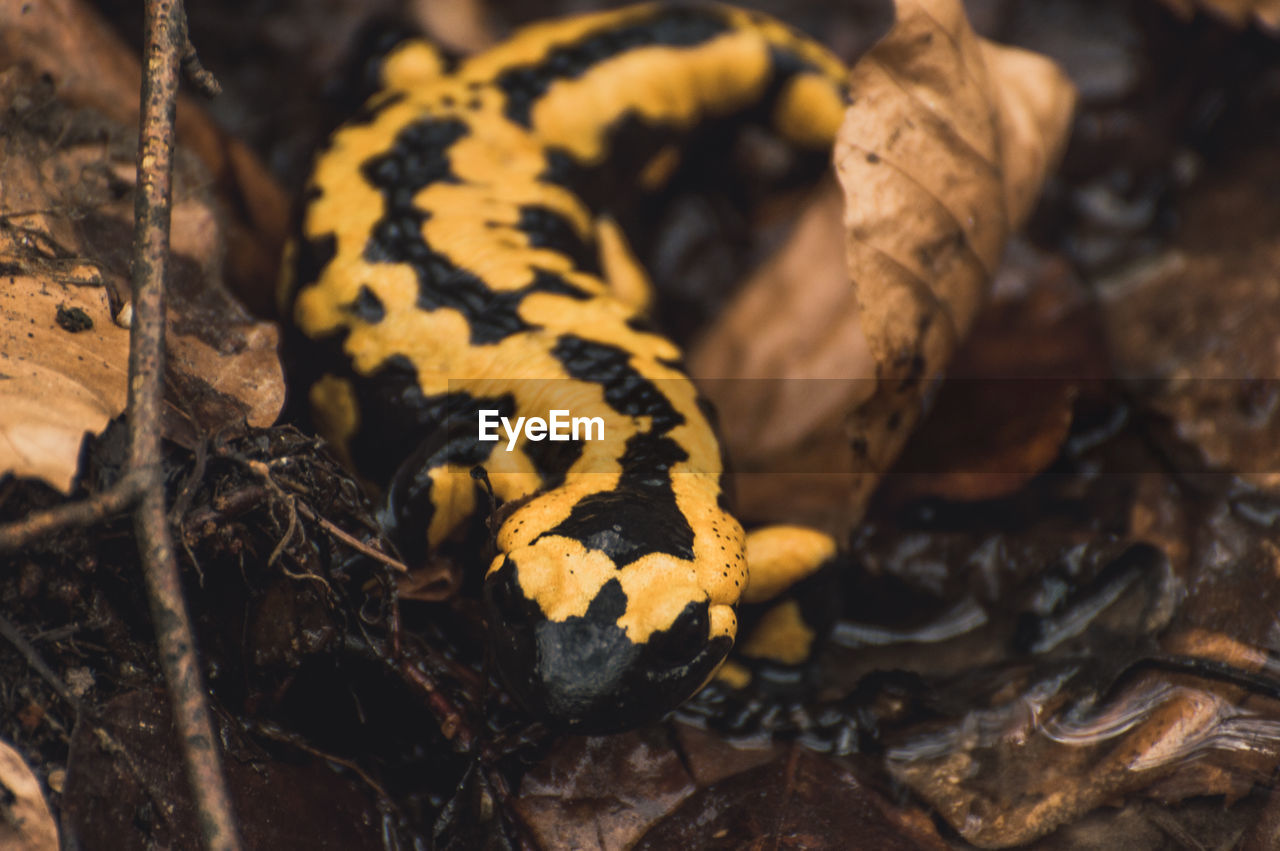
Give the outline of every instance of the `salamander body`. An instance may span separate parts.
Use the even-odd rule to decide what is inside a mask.
[[[748,584],[747,537],[727,505],[722,457],[708,410],[684,371],[678,346],[648,328],[648,283],[607,214],[619,179],[657,183],[677,147],[709,122],[757,121],[801,149],[828,149],[843,113],[845,68],[823,48],[764,15],[718,6],[643,5],[529,26],[507,41],[450,68],[423,42],[404,42],[385,58],[382,89],[328,141],[314,168],[282,303],[296,330],[295,350],[316,428],[385,496],[385,519],[408,559],[419,559],[489,505],[470,470],[482,464],[503,509],[485,585],[493,657],[510,691],[530,710],[579,728],[616,730],[665,714],[704,684],[729,652],[737,630],[735,608]],[[485,410],[506,418],[546,417],[555,409],[604,422],[600,439],[481,441],[476,424]]]

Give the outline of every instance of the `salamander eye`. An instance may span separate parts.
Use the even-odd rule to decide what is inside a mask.
[[[708,605],[703,602],[699,604],[691,604],[685,608],[669,629],[651,634],[648,644],[658,657],[674,664],[688,663],[706,647],[709,631]]]

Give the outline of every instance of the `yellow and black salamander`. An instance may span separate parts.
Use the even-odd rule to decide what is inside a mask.
[[[649,285],[609,213],[618,174],[656,186],[678,146],[710,122],[756,122],[803,151],[829,149],[846,105],[845,67],[824,48],[767,16],[728,7],[649,4],[534,25],[451,68],[420,40],[401,43],[383,61],[381,88],[318,154],[281,302],[293,325],[315,425],[385,497],[384,518],[408,558],[419,559],[489,505],[469,471],[483,464],[502,509],[485,588],[493,657],[509,689],[529,710],[578,728],[621,729],[657,718],[686,699],[712,676],[735,641],[738,602],[785,587],[835,554],[831,538],[810,530],[776,526],[747,536],[726,503],[721,453],[707,407],[682,369],[680,349],[645,322]],[[480,417],[543,418],[556,410],[603,423],[602,434],[553,441],[529,427],[512,442],[480,440]]]

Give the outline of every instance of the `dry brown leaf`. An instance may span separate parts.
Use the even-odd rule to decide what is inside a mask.
[[[1060,70],[1043,57],[983,41],[974,35],[957,0],[898,0],[895,28],[854,66],[851,77],[852,100],[833,155],[845,198],[843,234],[832,222],[834,202],[818,200],[777,258],[755,277],[690,355],[690,367],[719,408],[729,450],[743,474],[736,477],[742,514],[749,519],[785,519],[846,527],[858,521],[871,491],[926,406],[956,346],[970,328],[1010,234],[1033,207],[1045,177],[1064,145],[1076,93]]]
[[[853,487],[853,510],[859,514],[875,482],[897,455],[961,339],[968,333],[1012,231],[1025,219],[1065,142],[1076,93],[1060,69],[1048,60],[1025,51],[999,46],[975,37],[957,0],[898,0],[895,30],[854,68],[851,80],[857,102],[848,112],[835,149],[837,172],[848,199],[845,217],[849,266],[862,311],[862,327],[876,365],[877,390],[873,397],[854,411],[855,469],[863,472]]]
[[[57,851],[59,846],[56,826],[37,779],[18,752],[5,742],[0,741],[0,800],[0,851]]]
[[[978,315],[968,340],[958,349],[932,410],[914,434],[880,489],[880,498],[894,503],[930,496],[956,501],[986,500],[1011,495],[1054,462],[1067,438],[1079,399],[1105,396],[1105,383],[1110,374],[1102,318],[1086,288],[1058,255],[1038,253],[1017,239],[1006,253],[989,306]]]
[[[1280,30],[1280,0],[1163,0],[1164,4],[1184,19],[1192,17],[1198,8],[1209,12],[1237,27],[1247,26],[1252,18],[1265,28],[1273,31]]]
[[[447,3],[434,2],[430,0],[414,0],[409,5],[409,13],[423,31],[435,42],[455,51],[470,53],[485,49],[494,43],[496,34],[488,4],[482,0],[451,0]]]
[[[129,256],[132,233],[133,130],[93,114],[64,108],[51,89],[22,67],[0,72],[0,106],[15,120],[0,133],[0,421],[0,474],[38,477],[65,493],[71,489],[84,433],[96,433],[125,408],[129,333],[112,320],[128,293]],[[204,187],[209,179],[190,156],[179,156],[172,222],[173,261],[166,405],[166,436],[188,443],[221,427],[245,422],[267,426],[278,416],[284,392],[274,326],[252,321],[221,289],[223,234]]]
[[[25,64],[54,81],[58,99],[69,105],[90,107],[131,130],[138,126],[141,71],[138,58],[95,9],[79,0],[0,0],[0,68]],[[227,209],[225,238],[234,250],[229,251],[227,276],[232,290],[261,315],[269,315],[272,305],[269,288],[261,286],[262,281],[274,281],[288,222],[289,200],[285,192],[245,144],[220,130],[194,98],[182,93],[179,97],[177,120],[178,141],[202,160]]]
[[[78,156],[46,157],[35,141],[13,135],[0,135],[0,239],[0,383],[0,471],[41,478],[64,493],[70,491],[84,434],[101,432],[110,418],[125,410],[128,333],[114,324],[101,269],[80,255],[78,234],[65,212],[66,204],[50,194],[44,174],[65,173],[84,164]],[[73,332],[58,323],[59,311],[80,310],[93,327]],[[10,105],[23,89],[13,73],[5,73],[0,101]]]
[[[1181,224],[1172,249],[1100,283],[1109,347],[1119,372],[1129,380],[1142,405],[1159,413],[1169,425],[1176,443],[1196,450],[1200,467],[1232,473],[1256,487],[1280,492],[1280,319],[1280,249],[1274,237],[1280,230],[1280,206],[1274,191],[1280,172],[1273,150],[1266,148],[1237,156],[1179,208]]]
[[[23,275],[0,279],[0,471],[40,478],[67,494],[76,471],[81,443],[86,433],[98,433],[125,408],[128,332],[112,323],[105,292],[101,287],[78,287]],[[56,324],[58,309],[79,308],[93,321],[92,329],[73,334]]]
[[[848,482],[826,474],[827,457],[847,451],[842,425],[848,408],[874,390],[872,361],[859,325],[856,297],[848,282],[840,217],[844,202],[834,180],[816,192],[786,243],[750,278],[741,291],[689,351],[690,372],[720,413],[720,431],[734,464],[738,513],[749,521],[797,521],[837,527],[847,513],[843,504]]]

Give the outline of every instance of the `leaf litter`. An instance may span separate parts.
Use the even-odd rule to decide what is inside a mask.
[[[174,505],[218,711],[235,755],[259,775],[235,779],[246,836],[278,837],[251,800],[347,820],[350,845],[431,836],[438,847],[705,844],[848,848],[852,836],[881,847],[1076,847],[1094,836],[1140,848],[1234,836],[1264,843],[1277,806],[1256,790],[1277,761],[1268,651],[1275,577],[1268,384],[1274,366],[1260,318],[1270,219],[1258,215],[1265,160],[1244,159],[1217,201],[1178,200],[1188,225],[1170,235],[1177,254],[1102,279],[1077,280],[1056,237],[1004,250],[1011,233],[1027,215],[1065,134],[1072,95],[1052,65],[970,38],[949,4],[902,4],[902,28],[855,70],[857,101],[837,160],[852,203],[845,231],[835,190],[818,193],[791,240],[693,341],[690,361],[714,390],[765,379],[766,403],[740,392],[720,400],[747,507],[758,520],[792,516],[852,528],[855,569],[845,580],[848,613],[820,662],[818,705],[760,704],[754,737],[672,722],[624,736],[572,740],[529,725],[483,682],[476,609],[463,596],[389,610],[393,577],[312,518],[329,518],[351,538],[379,551],[375,522],[356,485],[299,436],[277,431],[210,439],[252,404],[224,384],[214,391],[208,361],[181,368],[199,384],[172,413],[173,464]],[[163,725],[163,708],[144,698],[155,685],[140,602],[130,589],[126,530],[115,524],[97,537],[22,555],[0,588],[8,613],[41,638],[39,647],[95,714],[78,720],[44,687],[1,658],[26,698],[2,734],[19,745],[81,835],[181,837],[163,815],[177,770],[161,743],[131,739],[128,724]],[[262,369],[272,343],[201,333],[230,303],[202,302],[205,284],[254,266],[231,237],[229,253],[196,237],[221,218],[197,199],[174,220],[192,301],[177,323],[217,357],[248,347]],[[51,306],[49,329],[77,339],[114,327],[113,317],[122,265],[100,238],[128,222],[120,215],[54,270],[74,283],[53,292],[106,293],[93,310],[67,296]],[[110,434],[91,446],[84,484],[110,475]],[[58,307],[82,309],[94,326],[74,335],[57,324]],[[416,662],[389,666],[397,616]],[[1235,389],[1214,395],[1193,379],[1204,368]],[[128,192],[127,155],[103,170]],[[1073,200],[1053,184],[1042,220]],[[79,770],[66,772],[67,731],[75,728]],[[115,751],[84,736],[113,723]],[[65,221],[42,225],[41,240],[75,233]],[[1215,220],[1252,223],[1208,240]],[[129,790],[119,809],[103,808],[108,788]],[[827,392],[787,396],[794,378]],[[769,742],[769,731],[803,740],[809,749]],[[1224,347],[1219,320],[1245,330]],[[138,753],[161,757],[138,777]],[[24,509],[9,487],[5,516]],[[1096,103],[1081,122],[1097,130]],[[847,453],[834,464],[821,446]]]

